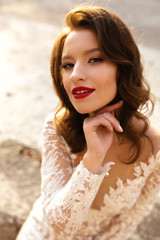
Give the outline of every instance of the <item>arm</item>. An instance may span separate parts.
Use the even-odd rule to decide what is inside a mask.
[[[43,137],[44,135],[43,157],[41,175],[42,173],[42,194],[43,208],[45,216],[49,224],[53,229],[55,233],[58,237],[62,236],[63,240],[67,235],[71,235],[83,221],[84,218],[88,211],[97,192],[106,173],[94,174],[89,171],[84,166],[82,161],[78,166],[74,172],[71,164],[71,160],[69,154],[66,149],[66,145],[65,141],[61,138],[53,128],[53,117],[52,115],[51,120],[48,118],[44,126],[44,130]],[[108,172],[110,163],[106,167],[106,172]]]
[[[76,231],[83,221],[95,197],[103,179],[106,173],[105,172],[101,173],[102,163],[106,153],[112,143],[113,135],[113,129],[114,129],[120,132],[122,131],[118,121],[114,118],[114,110],[122,106],[122,101],[113,105],[104,108],[92,116],[91,116],[84,120],[83,128],[86,140],[87,148],[87,152],[74,172],[71,166],[71,160],[66,150],[66,145],[64,141],[56,132],[53,128],[53,120],[48,120],[44,127],[44,145],[42,169],[42,197],[44,213],[48,222],[58,237],[63,236],[61,237],[69,236]],[[104,166],[107,174],[111,163],[108,163]]]

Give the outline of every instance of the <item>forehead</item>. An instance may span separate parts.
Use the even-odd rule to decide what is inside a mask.
[[[69,51],[72,51],[73,49],[78,51],[79,50],[83,49],[86,50],[92,47],[97,48],[99,44],[98,45],[98,40],[94,32],[88,29],[79,29],[77,30],[71,31],[67,37],[64,44],[63,50],[63,54],[64,54]]]

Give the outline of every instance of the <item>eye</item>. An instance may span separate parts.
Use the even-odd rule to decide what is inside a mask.
[[[96,57],[95,58],[91,58],[89,61],[89,63],[101,62],[105,59],[97,57]]]
[[[66,63],[62,65],[62,68],[65,69],[69,69],[74,67],[74,64],[70,63]]]

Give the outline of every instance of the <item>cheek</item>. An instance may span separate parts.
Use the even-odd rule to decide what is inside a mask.
[[[110,96],[111,97],[115,97],[115,96],[117,93],[117,71],[109,71],[104,74],[106,75],[103,75],[102,79],[104,80],[102,86],[101,84],[101,88],[103,92],[107,92]]]
[[[63,74],[63,69],[61,72],[61,83],[65,89],[66,83],[66,78],[64,72]]]

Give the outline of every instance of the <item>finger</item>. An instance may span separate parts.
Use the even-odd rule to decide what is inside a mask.
[[[113,130],[113,126],[112,121],[109,117],[107,118],[106,116],[102,115],[103,116],[99,116],[96,120],[95,118],[95,127],[98,128],[96,127],[100,128],[98,127],[104,127],[110,132],[114,131]]]
[[[105,117],[104,114],[102,115],[96,116],[91,118],[87,118],[84,120],[83,129],[85,133],[95,131],[97,131],[98,128],[104,127],[109,131],[113,131],[113,127],[110,120]]]
[[[123,131],[122,127],[121,127],[119,122],[111,113],[107,112],[107,113],[105,112],[103,113],[102,113],[98,115],[93,117],[95,122],[97,122],[97,123],[101,121],[102,118],[103,120],[103,118],[107,121],[109,121],[113,129],[114,128],[116,131],[121,132]]]
[[[121,107],[123,105],[123,101],[120,101],[112,105],[108,106],[105,107],[100,110],[96,113],[96,115],[104,112],[112,112],[117,109]]]
[[[122,126],[121,128],[119,121],[114,117],[114,110],[113,113],[103,113],[105,118],[109,121],[110,121],[111,124],[114,129],[119,132],[123,132]]]
[[[114,111],[109,112],[114,116],[115,116],[115,115]]]

